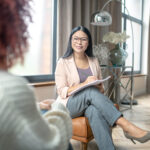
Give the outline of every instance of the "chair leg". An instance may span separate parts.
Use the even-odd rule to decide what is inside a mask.
[[[87,150],[87,143],[81,142],[81,148],[79,149],[83,150]]]

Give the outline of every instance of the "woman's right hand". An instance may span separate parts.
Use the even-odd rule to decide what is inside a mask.
[[[97,80],[97,77],[93,76],[88,76],[86,80],[85,79],[85,84],[87,84],[96,80]]]

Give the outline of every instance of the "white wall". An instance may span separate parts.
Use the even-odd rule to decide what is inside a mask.
[[[133,92],[134,96],[138,96],[141,95],[146,94],[146,80],[147,76],[143,75],[135,77],[134,76],[133,85]],[[122,78],[121,80],[124,86],[125,86],[128,81],[128,78]],[[126,92],[122,89],[124,88],[121,88],[121,97],[123,97],[125,93]],[[131,85],[130,83],[128,89],[132,86]]]
[[[51,86],[53,85],[49,86],[45,86],[35,87],[35,94],[37,98],[37,101],[40,101],[46,99],[50,99],[48,98],[52,99],[56,99],[56,94],[55,85]]]

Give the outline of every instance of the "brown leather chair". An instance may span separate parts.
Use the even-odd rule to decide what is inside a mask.
[[[79,117],[72,119],[72,123],[73,133],[72,139],[77,140],[81,142],[81,150],[87,150],[87,146],[88,142],[92,140],[94,137],[91,129],[87,118],[85,117]],[[116,104],[114,104],[117,109],[119,110],[119,106]]]

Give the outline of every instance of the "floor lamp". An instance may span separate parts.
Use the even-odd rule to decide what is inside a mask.
[[[94,13],[91,17],[91,24],[95,26],[108,26],[112,24],[112,18],[110,14],[110,12],[109,14],[106,10],[105,12],[104,9],[109,3],[113,1],[117,1],[118,2],[122,4],[120,5],[123,5],[126,10],[129,16],[129,12],[124,3],[120,0],[108,0],[103,6],[101,10],[97,12]],[[132,21],[130,20],[131,27],[132,37],[132,71],[131,69],[132,74],[131,79],[132,77],[131,82],[131,100],[132,98],[131,102],[127,100],[123,103],[126,104],[130,104],[130,107],[132,107],[132,104],[135,105],[137,104],[137,101],[135,100],[133,100],[133,79],[134,63],[134,37],[133,30]]]

